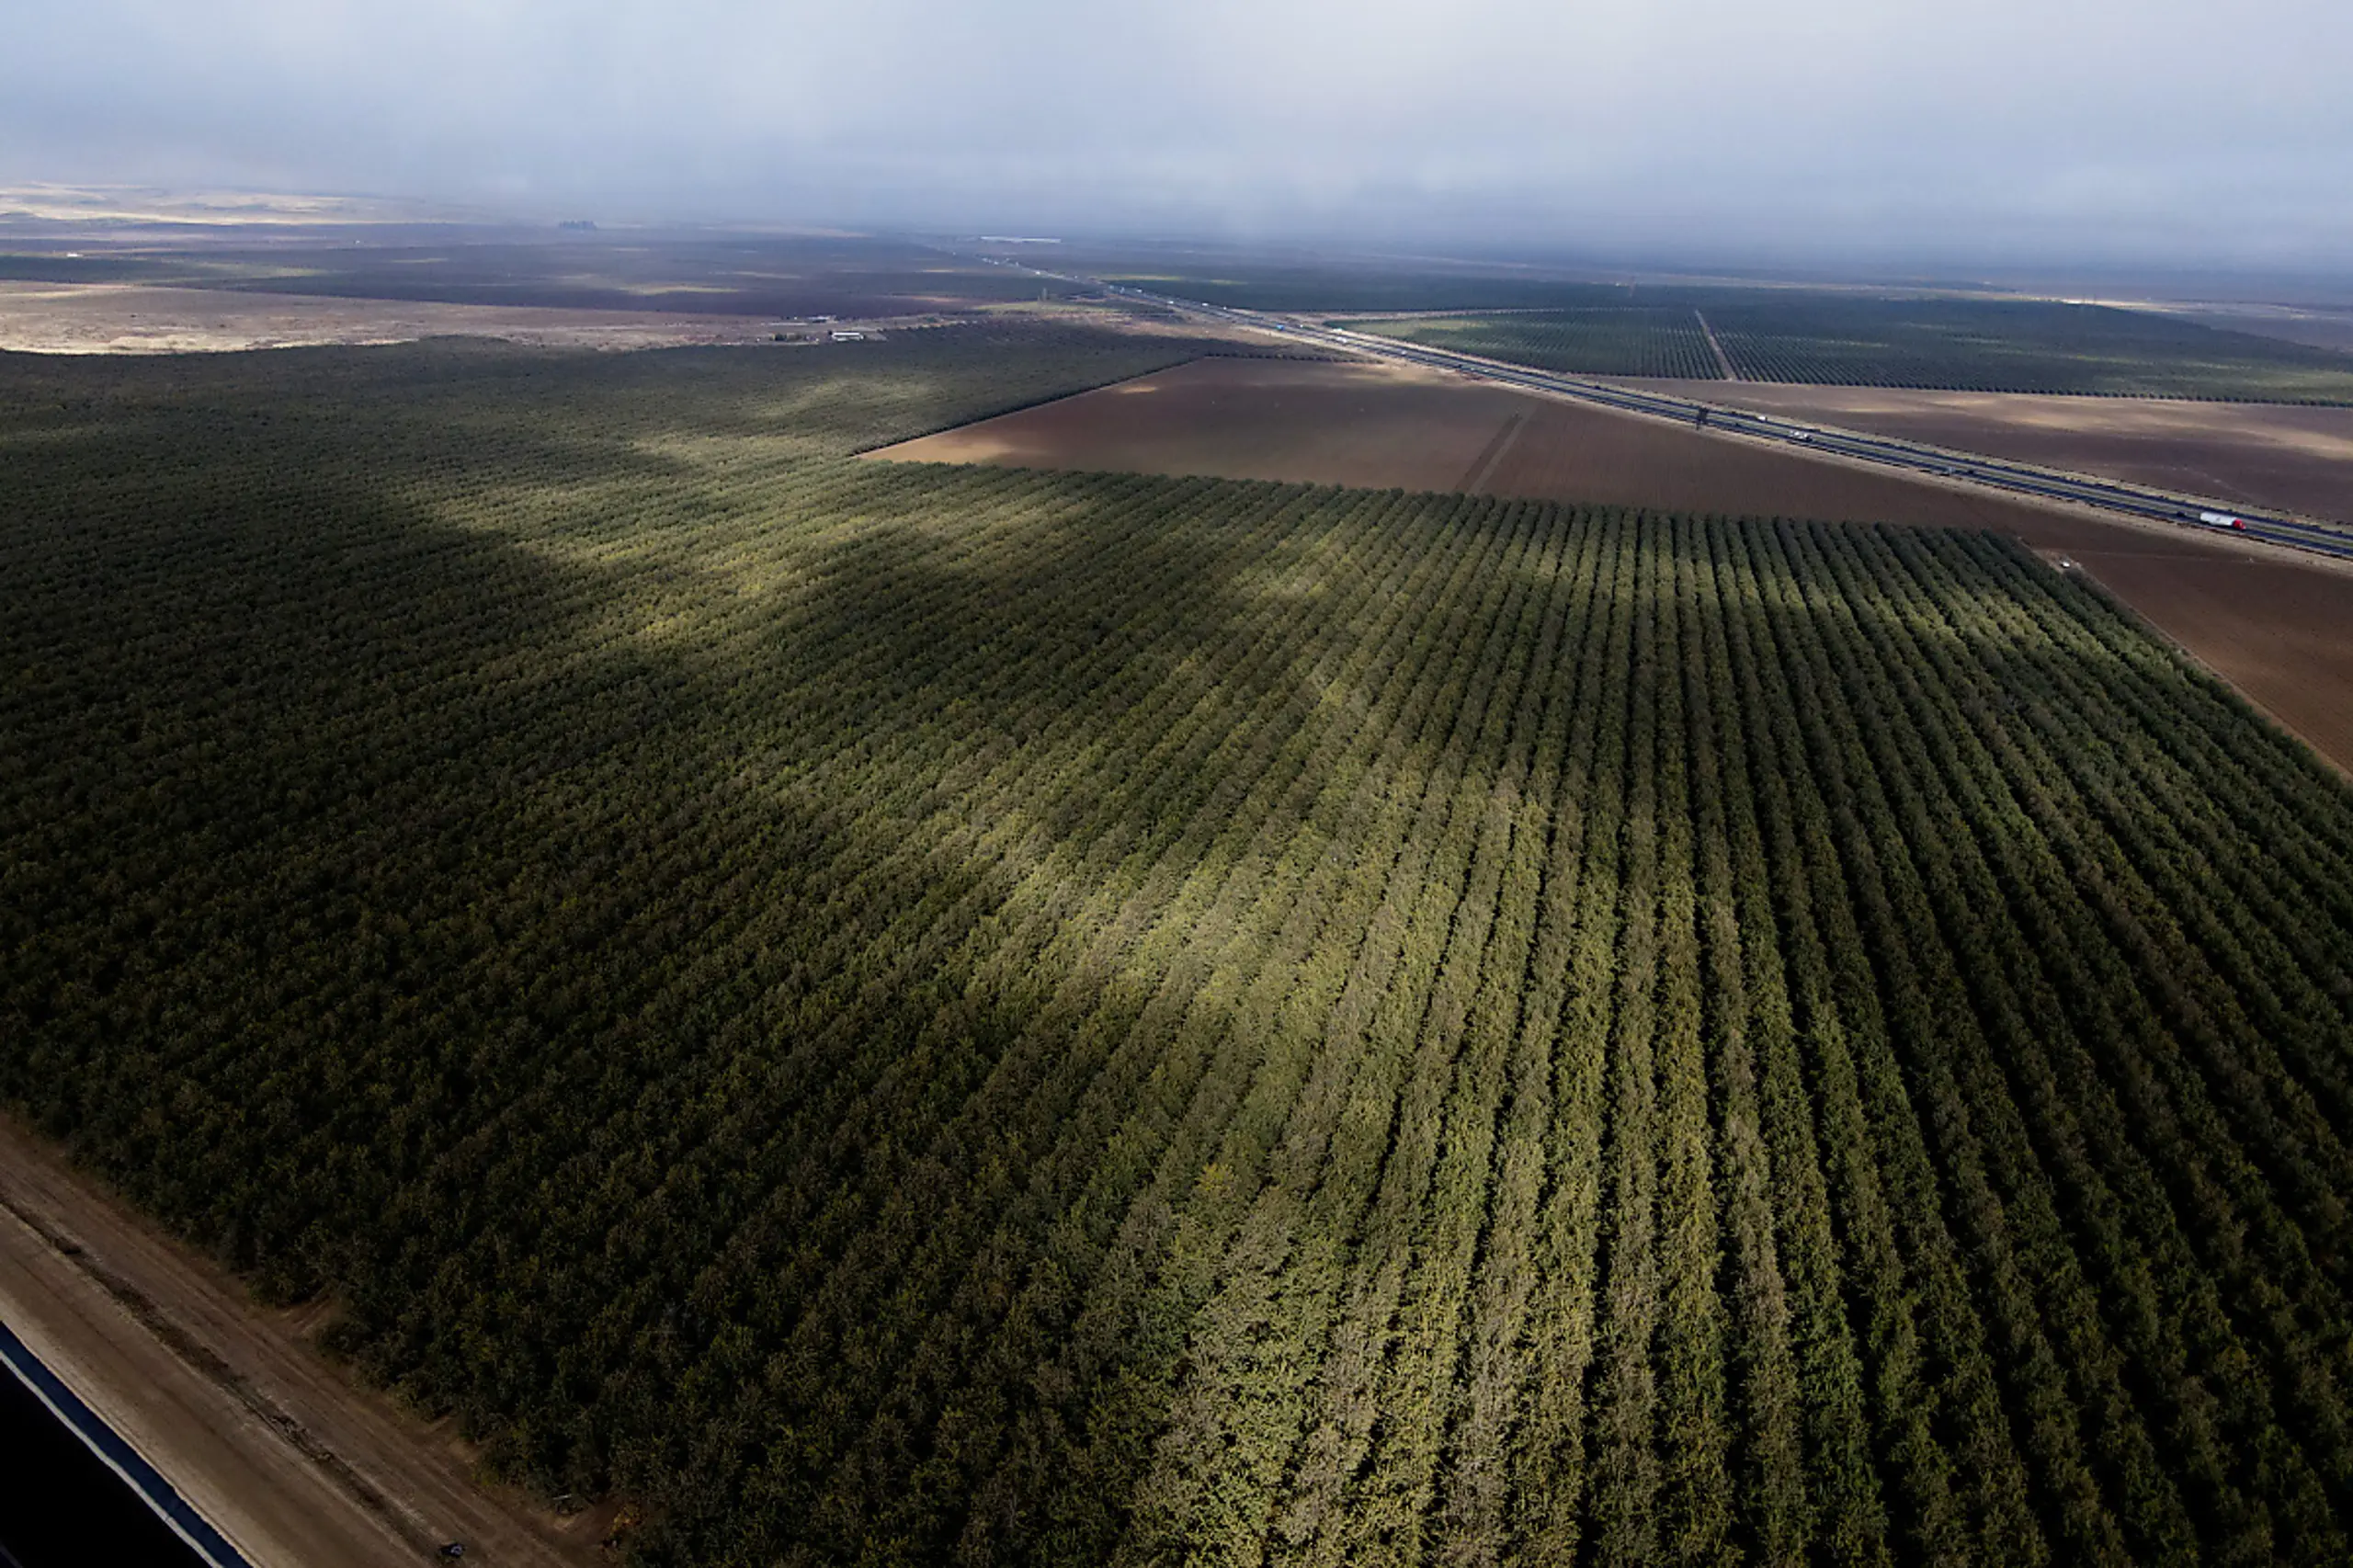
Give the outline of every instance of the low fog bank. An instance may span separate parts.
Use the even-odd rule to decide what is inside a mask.
[[[1339,13],[1308,0],[1199,0],[1183,7],[1087,7],[1055,0],[953,7],[939,0],[874,0],[856,7],[725,0],[232,0],[199,8],[151,0],[88,0],[14,18],[0,68],[0,178],[378,192],[539,214],[1029,233],[1178,233],[1402,248],[1546,250],[1745,269],[1857,265],[1898,271],[2069,267],[2353,274],[2352,6],[2313,0],[1983,0],[1973,6],[1887,6],[1857,0],[1669,0],[1637,7],[1590,0],[1374,0]]]

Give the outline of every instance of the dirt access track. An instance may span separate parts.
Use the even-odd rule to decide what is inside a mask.
[[[603,1513],[562,1521],[475,1485],[462,1446],[384,1401],[358,1390],[309,1346],[294,1315],[262,1311],[229,1277],[166,1240],[13,1123],[0,1119],[0,1319],[99,1416],[136,1449],[257,1568],[386,1568],[428,1561],[444,1542],[464,1542],[469,1563],[581,1568],[602,1561]]]
[[[2075,562],[2337,765],[2353,771],[2353,572],[2313,558],[2159,525],[2139,525],[1883,470],[1432,372],[1379,364],[1205,359],[1118,385],[896,446],[871,455],[885,460],[1213,476],[1494,494],[1704,513],[1795,517],[1995,529]],[[2344,493],[2353,494],[2353,450],[2334,466]],[[2045,399],[2101,412],[2110,400]]]

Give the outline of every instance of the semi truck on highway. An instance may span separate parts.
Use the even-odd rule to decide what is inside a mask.
[[[2211,510],[2199,512],[2197,520],[2202,525],[2213,528],[2244,531],[2247,528],[2245,521],[2237,516]]]

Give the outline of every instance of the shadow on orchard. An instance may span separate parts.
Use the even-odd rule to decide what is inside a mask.
[[[790,456],[844,455],[1131,377],[1228,346],[1177,337],[1141,337],[1074,324],[1003,321],[918,329],[853,346],[668,348],[624,353],[529,348],[484,339],[448,338],[390,346],[135,357],[0,354],[0,451],[34,457],[44,472],[102,454],[134,471],[218,464],[230,458],[315,470],[329,482],[374,491],[391,483],[435,494],[437,477],[476,479],[485,464],[512,478],[581,482],[628,471],[676,439],[758,441]]]
[[[1155,801],[1154,822],[1121,822],[1121,779],[1086,776],[1110,688],[1141,702],[1188,658],[1246,634],[1263,608],[1212,530],[1115,528],[1139,494],[1264,508],[1274,488],[832,468],[848,524],[771,515],[734,490],[662,525],[649,557],[608,558],[625,517],[520,519],[451,501],[519,473],[584,485],[700,484],[698,464],[555,431],[483,448],[462,420],[437,449],[428,415],[301,402],[337,383],[332,354],[240,392],[233,369],[174,361],[125,386],[11,381],[4,441],[40,463],[0,531],[12,597],[0,710],[0,848],[12,867],[0,984],[5,1094],[81,1159],[281,1301],[334,1298],[336,1346],[428,1411],[453,1411],[500,1466],[555,1494],[623,1489],[671,1500],[683,1541],[728,1521],[745,1472],[789,1428],[817,1465],[850,1442],[797,1393],[713,1379],[812,1346],[840,1358],[897,1289],[949,1292],[961,1275],[838,1277],[832,1267],[928,1200],[995,1215],[1009,1150],[956,1119],[1012,1051],[1057,978],[1046,958],[985,975],[990,930],[1015,889],[1085,834],[1142,839],[1196,809],[1207,778]],[[1255,711],[1290,673],[1273,664],[1211,701]],[[670,636],[614,615],[649,597],[687,621]],[[774,592],[752,594],[742,552],[767,538]],[[1005,549],[972,549],[975,517],[996,517]],[[1046,813],[1029,786],[1078,769]],[[887,1367],[845,1393],[873,1403]]]

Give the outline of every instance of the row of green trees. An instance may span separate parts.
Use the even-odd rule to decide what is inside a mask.
[[[1563,372],[1715,380],[1722,372],[1700,314],[1741,380],[1773,382],[2337,404],[2353,402],[2353,369],[2339,353],[2139,312],[2038,301],[1811,295],[1788,290],[1645,289],[1643,302],[1338,323],[1362,330]]]

